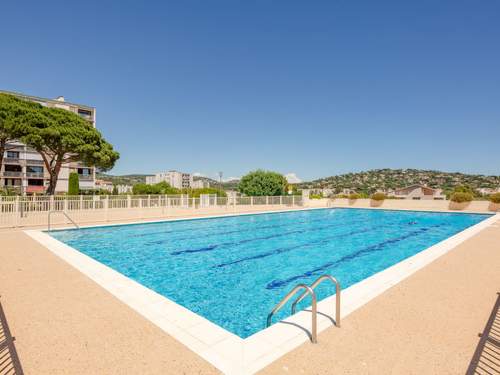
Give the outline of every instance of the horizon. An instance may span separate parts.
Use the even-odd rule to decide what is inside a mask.
[[[467,173],[456,171],[434,170],[429,169],[407,168],[376,168],[374,169],[362,170],[333,175],[324,176],[308,180],[302,179],[298,176],[295,176],[301,180],[297,183],[307,183],[327,178],[341,176],[348,174],[356,174],[361,173],[374,172],[386,170],[397,171],[413,170],[421,172],[432,172],[436,173],[457,174],[461,174],[473,176],[500,177],[500,174],[494,175],[496,174]],[[119,175],[108,172],[101,173],[115,177],[140,176],[150,176],[155,174],[139,173],[128,173]],[[218,182],[217,176],[213,177],[196,173],[192,173],[193,177],[206,178],[213,180]],[[242,176],[240,177],[234,177],[225,179],[223,178],[222,182],[225,183],[239,180]],[[253,170],[246,172],[249,173],[255,170]],[[285,174],[285,178],[288,174]]]
[[[236,3],[221,1],[213,3],[180,4],[120,2],[116,3],[86,2],[92,12],[90,17],[74,17],[82,11],[78,4],[4,3],[4,37],[2,52],[11,58],[0,59],[0,89],[48,98],[63,95],[68,101],[97,107],[97,127],[122,156],[109,175],[152,174],[163,170],[176,169],[215,178],[218,171],[224,171],[224,179],[238,177],[258,168],[296,175],[302,181],[377,169],[413,169],[494,176],[500,175],[500,74],[500,49],[494,48],[500,37],[499,2],[442,1],[438,3],[427,0],[417,3],[384,2],[332,3],[269,2]]]

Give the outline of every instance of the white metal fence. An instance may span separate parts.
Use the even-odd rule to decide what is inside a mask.
[[[214,195],[205,196],[200,198],[190,198],[185,195],[118,195],[115,196],[0,196],[0,228],[47,225],[48,213],[52,211],[66,212],[77,223],[153,218],[187,215],[198,213],[233,212],[266,209],[266,205],[270,207],[302,206],[302,196],[225,197],[218,197]],[[67,219],[62,215],[52,214],[52,224],[68,224]]]

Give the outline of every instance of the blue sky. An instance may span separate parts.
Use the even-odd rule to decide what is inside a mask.
[[[97,106],[97,126],[122,155],[112,173],[147,173],[168,169],[198,172],[211,176],[221,169],[226,177],[239,176],[257,167],[295,174],[304,179],[375,168],[422,168],[500,175],[500,2],[496,0],[410,1],[199,1],[166,1],[6,2],[2,4],[0,63],[0,88],[46,97],[66,96],[67,100]]]

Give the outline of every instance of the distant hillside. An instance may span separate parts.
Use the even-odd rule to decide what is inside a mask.
[[[208,177],[202,176],[194,176],[194,181],[201,180],[208,182],[211,188],[212,187],[218,188],[220,184],[219,182],[214,179]],[[225,190],[237,190],[237,185],[238,187],[239,180],[229,180],[231,181],[226,181],[222,182],[222,188]]]
[[[97,173],[96,178],[108,181],[110,181],[114,184],[119,185],[134,185],[138,183],[144,183],[145,181],[145,177],[148,175],[142,174],[132,174],[119,176],[109,175],[110,174]]]
[[[114,184],[119,185],[134,185],[138,183],[145,183],[146,178],[147,174],[133,174],[117,176],[108,174],[101,173],[97,173],[97,178],[103,180],[110,181]],[[239,180],[232,180],[221,183],[224,190],[236,190]],[[219,182],[215,180],[208,177],[200,176],[194,176],[194,181],[201,180],[208,181],[211,187],[219,187]]]
[[[332,188],[338,192],[344,189],[351,189],[361,192],[372,193],[378,189],[383,190],[390,190],[416,184],[426,185],[430,187],[443,189],[445,191],[451,191],[456,185],[467,185],[476,190],[482,188],[500,188],[500,176],[473,175],[460,173],[453,173],[428,170],[406,169],[378,169],[355,173],[351,173],[328,177],[323,178],[299,184],[300,188]]]

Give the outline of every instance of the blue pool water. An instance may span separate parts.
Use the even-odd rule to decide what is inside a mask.
[[[286,293],[298,283],[310,283],[320,275],[327,273],[336,277],[345,288],[393,265],[485,219],[488,215],[392,211],[359,209],[323,209],[316,210],[207,219],[92,228],[51,232],[50,235],[87,255],[165,296],[243,338],[265,328],[267,314]],[[317,290],[318,298],[322,299],[334,293],[334,287],[325,282]],[[286,307],[275,319],[282,319],[290,313]],[[310,306],[310,300],[302,302]]]

